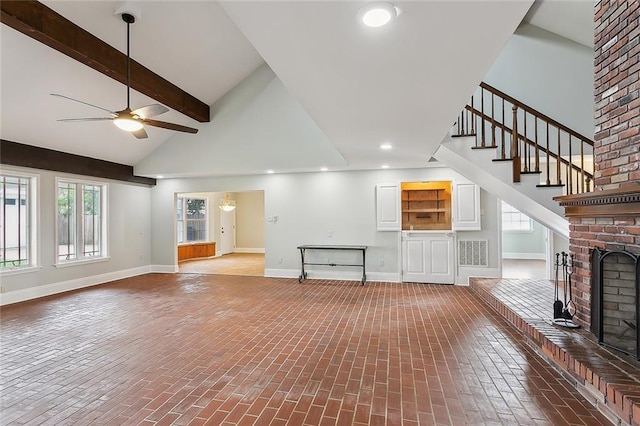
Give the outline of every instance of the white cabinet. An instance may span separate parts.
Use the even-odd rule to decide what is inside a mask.
[[[403,282],[439,283],[444,284],[454,284],[454,270],[455,266],[454,255],[454,234],[450,232],[443,233],[423,232],[402,232],[402,239],[402,278]]]
[[[376,215],[377,231],[400,231],[402,226],[400,208],[400,186],[397,182],[392,184],[380,184],[376,185]]]
[[[454,182],[453,189],[453,217],[452,224],[453,230],[461,231],[481,230],[480,200],[480,191],[479,186],[470,182]]]

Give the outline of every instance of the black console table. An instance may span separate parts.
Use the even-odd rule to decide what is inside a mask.
[[[366,252],[367,246],[347,245],[302,245],[297,247],[300,251],[301,257],[301,273],[298,279],[300,283],[307,278],[307,274],[305,271],[305,265],[314,265],[337,266],[353,266],[362,267],[362,278],[361,282],[363,286],[366,281],[366,272],[365,268]],[[362,263],[358,264],[346,264],[328,263],[306,262],[305,259],[306,250],[336,250],[359,251],[362,253]]]

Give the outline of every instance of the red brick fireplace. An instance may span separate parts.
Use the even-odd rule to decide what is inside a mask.
[[[595,3],[595,101],[594,192],[555,198],[565,209],[565,216],[570,220],[570,251],[574,256],[574,292],[577,308],[576,320],[586,327],[591,326],[591,279],[590,250],[596,247],[611,251],[625,251],[640,255],[640,42],[640,1],[612,1],[608,0]]]

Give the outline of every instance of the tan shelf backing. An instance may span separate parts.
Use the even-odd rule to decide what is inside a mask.
[[[401,184],[402,196],[401,195],[402,205],[402,230],[451,230],[451,198],[452,186],[450,181],[433,181],[431,182],[405,182]]]

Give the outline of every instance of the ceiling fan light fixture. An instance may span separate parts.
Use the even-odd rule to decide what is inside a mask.
[[[143,124],[139,121],[131,118],[115,118],[113,121],[116,126],[121,129],[130,132],[134,132],[139,130],[143,128]]]

